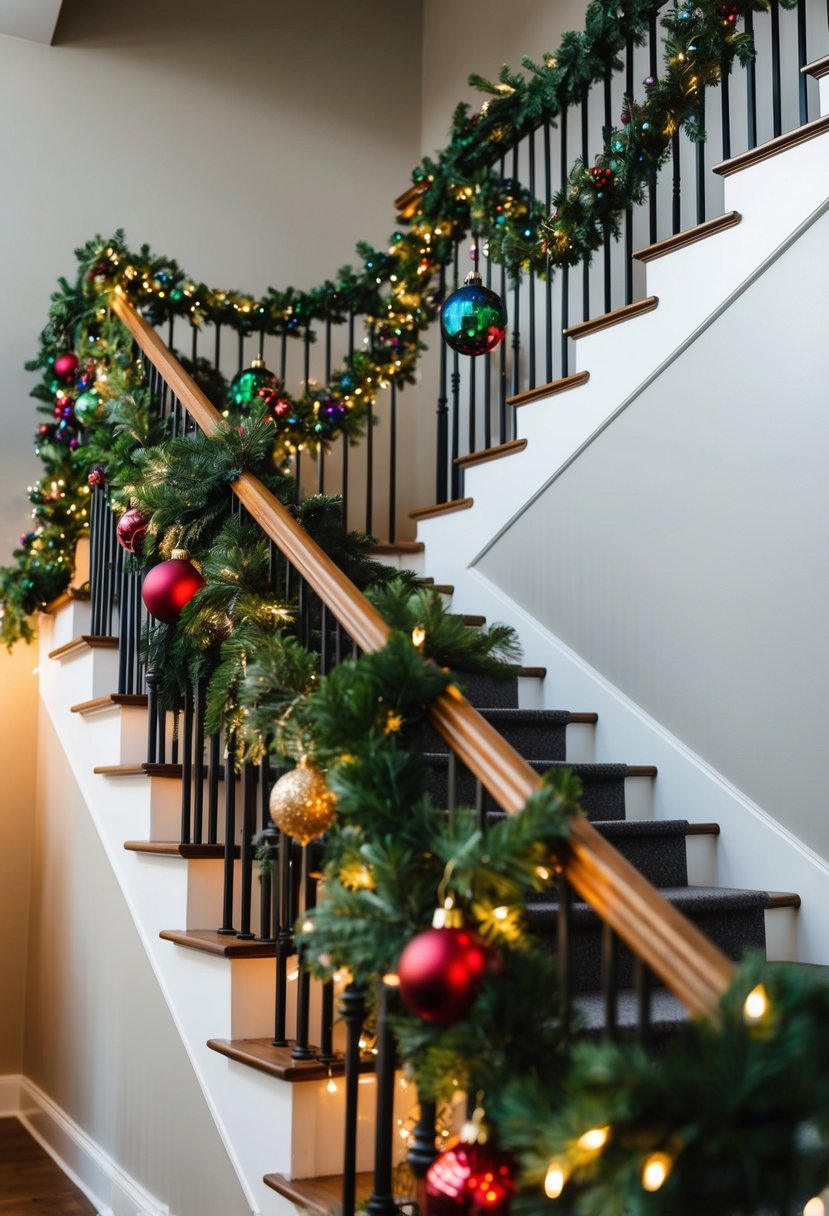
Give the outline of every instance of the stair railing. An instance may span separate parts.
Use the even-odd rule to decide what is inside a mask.
[[[607,1033],[615,1032],[618,989],[616,963],[620,941],[634,956],[640,1035],[648,1032],[652,977],[666,986],[693,1016],[713,1013],[732,973],[730,961],[649,884],[584,818],[575,821],[571,841],[557,859],[561,881],[558,953],[563,998],[569,1001],[569,909],[572,891],[591,906],[602,921],[603,981]],[[336,641],[327,666],[352,650],[370,652],[384,647],[390,631],[378,613],[255,475],[243,473],[231,488],[240,505],[271,540],[279,559],[305,589],[300,598],[308,605],[313,598],[336,627]],[[453,686],[430,706],[429,718],[457,761],[474,776],[480,803],[484,792],[507,814],[518,814],[541,778]],[[207,767],[224,776],[226,802],[224,911],[221,932],[251,939],[250,900],[245,894],[252,880],[252,833],[268,824],[267,793],[274,774],[266,760],[257,772],[245,764],[241,776],[242,821],[235,813],[236,783],[229,760],[223,775],[216,764],[217,741],[194,737],[192,725],[184,725],[180,746],[192,755],[198,785],[204,746],[213,753]],[[290,926],[314,898],[312,846],[301,848],[271,829],[267,844],[276,861],[273,883],[264,890],[259,942],[273,945],[276,961],[275,1044],[287,1045],[285,1006],[289,961],[296,952]],[[365,1057],[359,1046],[365,994],[351,988],[342,993],[340,1010],[348,1029],[349,1049],[345,1061],[347,1111],[355,1112],[359,1071],[369,1064],[384,1064],[377,1081],[383,1131],[378,1126],[378,1157],[370,1211],[394,1211],[390,1190],[392,1148],[388,1078],[394,1064],[382,1018],[376,1029],[381,1060]],[[182,425],[213,433],[223,419],[155,332],[122,295],[114,295],[112,309],[132,335],[143,360],[154,368],[181,413]],[[293,1058],[335,1061],[331,1036],[334,996],[330,986],[324,997],[319,1051],[310,1046],[308,993],[301,995]],[[347,1123],[342,1210],[350,1216],[356,1205],[356,1124]],[[415,1161],[422,1172],[434,1152],[434,1129],[430,1132],[423,1121],[434,1114],[426,1103],[417,1131]],[[232,924],[234,864],[238,848],[243,860],[242,922],[238,931]],[[182,844],[192,842],[190,807],[182,821]],[[200,716],[195,700],[185,715],[191,723]],[[194,785],[191,769],[185,787]],[[133,631],[135,618],[124,618]]]

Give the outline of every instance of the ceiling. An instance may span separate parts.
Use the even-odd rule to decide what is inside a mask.
[[[63,0],[0,0],[0,34],[47,44],[51,44],[61,6]]]

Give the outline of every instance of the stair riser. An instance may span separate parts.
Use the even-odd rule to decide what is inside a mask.
[[[133,764],[146,761],[147,745],[147,714],[144,708],[113,706],[93,715],[79,715],[84,724],[86,730],[94,730],[95,752],[98,765]]]
[[[747,949],[753,947],[765,949],[765,913],[764,909],[744,910],[730,909],[708,915],[690,916],[691,920],[717,945],[730,957],[736,960]],[[602,961],[601,930],[597,923],[592,926],[578,926],[574,928],[570,949],[570,966],[574,993],[601,990]],[[631,988],[635,982],[633,958],[628,949],[620,945],[618,952],[618,982],[621,987]],[[551,912],[545,918],[544,934],[554,946],[558,914]],[[535,925],[535,931],[541,932],[541,925]]]
[[[495,725],[500,735],[522,756],[528,759],[541,758],[564,761],[567,757],[566,742],[568,729],[566,723],[554,724],[507,724],[498,721]],[[424,750],[428,752],[447,753],[447,746],[434,730],[427,728],[424,735]]]
[[[625,818],[625,787],[631,779],[616,778],[604,779],[593,779],[585,776],[582,780],[583,788],[582,804],[590,820],[621,820]],[[448,806],[447,764],[440,756],[430,761],[433,783],[431,789],[432,795],[438,805]],[[471,773],[458,762],[457,769],[456,805],[475,806],[476,782]],[[486,794],[487,809],[497,810]]]

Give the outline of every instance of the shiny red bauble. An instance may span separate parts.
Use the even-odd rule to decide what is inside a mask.
[[[515,1163],[510,1155],[497,1150],[488,1144],[471,1144],[459,1143],[440,1154],[428,1169],[425,1182],[425,1216],[456,1216],[460,1213],[488,1212],[496,1216],[507,1216],[510,1202],[515,1193]]]
[[[401,955],[397,970],[400,996],[408,1008],[422,1019],[441,1025],[451,1025],[464,1017],[478,993],[489,962],[489,953],[485,944],[477,935],[465,928],[433,928],[419,934],[409,942]]]
[[[54,375],[61,381],[65,383],[72,382],[79,364],[79,360],[75,354],[71,352],[64,352],[56,357],[54,363]]]
[[[172,558],[162,562],[148,571],[145,576],[142,589],[144,603],[150,613],[159,621],[170,624],[176,622],[181,611],[190,600],[204,585],[204,579],[198,570],[187,558],[183,551],[175,551]]]
[[[116,535],[118,542],[127,552],[137,555],[141,554],[144,540],[149,522],[138,508],[130,508],[120,517],[116,526]],[[92,485],[92,473],[89,480]],[[101,484],[99,481],[93,484]]]

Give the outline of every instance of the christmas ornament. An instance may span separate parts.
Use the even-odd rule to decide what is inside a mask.
[[[448,345],[460,354],[475,356],[487,353],[495,348],[505,336],[507,320],[506,308],[500,297],[494,292],[483,286],[480,274],[475,271],[466,276],[464,285],[448,296],[441,306],[440,315],[441,331]]]
[[[489,952],[483,941],[474,933],[463,927],[462,915],[458,909],[450,907],[437,909],[431,928],[419,934],[409,942],[402,952],[397,969],[401,999],[410,1010],[424,1020],[448,1027],[465,1016],[478,993],[489,961]]]
[[[278,422],[288,418],[293,410],[293,403],[290,398],[284,396],[277,384],[277,388],[261,388],[259,395],[264,403],[268,415]]]
[[[460,1213],[490,1212],[495,1216],[505,1216],[509,1211],[510,1202],[516,1191],[514,1160],[510,1154],[499,1151],[490,1144],[483,1109],[477,1107],[469,1123],[464,1126],[459,1141],[442,1152],[428,1168],[425,1183],[425,1216],[456,1216]]]
[[[108,483],[108,473],[104,465],[97,465],[92,468],[87,478],[89,486],[100,486]]]
[[[56,357],[54,363],[54,373],[57,378],[64,383],[69,383],[73,380],[79,361],[76,355],[71,352],[64,352]]]
[[[119,543],[127,552],[137,555],[141,554],[148,524],[147,520],[140,510],[136,508],[130,508],[120,517],[116,526],[116,536]],[[93,481],[93,477],[102,466],[96,466],[88,479],[90,484],[104,484],[108,478],[104,470],[103,480]]]
[[[279,378],[266,367],[264,360],[261,356],[257,356],[252,362],[251,366],[239,372],[231,382],[229,392],[231,404],[238,409],[246,410],[263,395],[263,390],[277,390],[280,386]]]
[[[77,396],[74,407],[75,417],[80,425],[87,426],[97,419],[103,417],[106,411],[106,404],[93,388]]]
[[[204,578],[190,561],[187,550],[175,549],[169,559],[150,569],[144,577],[142,592],[144,603],[148,610],[157,620],[171,624],[177,620],[182,609],[204,585]]]
[[[304,755],[295,769],[279,778],[271,792],[269,805],[271,817],[276,826],[304,846],[325,832],[334,822],[336,811],[336,797],[328,787],[322,773],[311,765]]]

